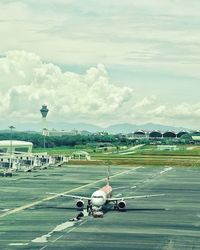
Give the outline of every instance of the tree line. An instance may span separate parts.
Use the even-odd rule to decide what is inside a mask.
[[[128,139],[124,138],[119,137],[121,136],[115,135],[97,135],[99,134],[84,135],[76,134],[78,135],[74,135],[52,136],[46,136],[45,139],[45,144],[47,148],[66,146],[73,147],[79,145],[89,145],[93,146],[97,145],[110,144],[117,146],[117,145],[126,144],[126,146],[129,142]],[[36,133],[14,132],[13,132],[12,136],[13,140],[19,140],[32,142],[34,147],[39,148],[39,147],[43,147],[44,143],[44,138],[42,134]],[[0,136],[0,140],[10,140],[11,138],[11,133],[1,133]]]

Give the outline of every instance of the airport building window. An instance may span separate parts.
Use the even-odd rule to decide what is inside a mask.
[[[15,148],[15,151],[18,152],[28,152],[29,148],[28,150],[28,147],[18,147],[20,148]]]

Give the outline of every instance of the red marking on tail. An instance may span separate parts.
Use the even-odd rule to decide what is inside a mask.
[[[106,194],[110,194],[108,193],[112,192],[112,187],[108,185],[105,186],[100,189],[103,190]]]
[[[110,185],[109,182],[110,179],[109,176],[107,176],[106,181],[107,185]]]

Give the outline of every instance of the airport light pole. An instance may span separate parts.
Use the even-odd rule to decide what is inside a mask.
[[[43,130],[43,144],[44,150],[46,147],[46,137],[47,129],[45,127]]]
[[[9,126],[10,132],[10,155],[9,168],[10,171],[12,163],[13,147],[13,129],[15,129],[15,127],[13,126]]]

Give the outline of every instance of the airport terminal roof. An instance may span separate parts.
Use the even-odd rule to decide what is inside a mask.
[[[33,143],[25,141],[13,140],[12,141],[12,146],[33,146]],[[11,141],[9,140],[0,140],[0,147],[9,147],[11,143]]]

